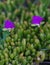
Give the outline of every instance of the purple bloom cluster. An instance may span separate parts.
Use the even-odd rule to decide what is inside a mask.
[[[15,27],[14,23],[10,20],[5,20],[4,23],[4,28],[8,29],[11,28],[11,29],[14,28],[15,28]]]
[[[39,26],[44,19],[43,17],[39,16],[32,16],[32,20],[31,24],[34,25],[35,25]],[[7,29],[11,29],[15,28],[15,24],[10,20],[8,19],[4,21],[4,28]]]
[[[42,20],[44,20],[44,18],[40,16],[32,16],[32,24],[40,26],[39,25],[41,24]]]

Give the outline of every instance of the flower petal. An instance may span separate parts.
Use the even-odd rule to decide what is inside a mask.
[[[44,18],[40,16],[33,16],[32,19],[32,24],[38,25],[39,26]]]
[[[5,20],[4,23],[4,28],[8,28],[6,29],[10,28],[11,28],[11,29],[15,27],[14,23],[13,22],[9,20]]]

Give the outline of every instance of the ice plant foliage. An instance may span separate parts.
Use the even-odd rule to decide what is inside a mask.
[[[50,22],[49,24],[50,20],[49,18],[50,12],[47,10],[49,9],[45,6],[44,5],[46,5],[44,1],[44,4],[41,2],[40,1],[40,6],[38,5],[39,3],[38,3],[35,5],[30,2],[31,0],[28,2],[28,7],[25,7],[21,5],[23,4],[19,2],[23,1],[25,0],[6,0],[6,2],[0,2],[0,14],[1,12],[0,17],[0,26],[1,24],[0,29],[0,65],[35,65],[34,62],[38,63],[36,65],[40,64],[39,63],[44,61],[44,59],[46,60],[50,60],[50,51],[49,53],[50,49]],[[43,20],[42,16],[43,17],[45,18],[44,22],[44,24],[46,20],[47,23],[45,24],[44,25],[44,26],[40,24],[43,23],[42,18]],[[31,22],[31,24],[36,25],[38,25],[34,27],[32,27],[30,25],[30,20]],[[6,29],[8,30],[2,30],[3,28]],[[31,17],[32,18],[32,22],[31,19]],[[13,19],[14,23],[12,21]],[[13,24],[16,23],[16,25]],[[30,12],[29,10],[30,8]],[[37,15],[38,13],[38,17]],[[32,16],[33,14],[33,18]],[[14,28],[15,26],[15,30]],[[37,16],[34,16],[35,15]],[[8,19],[5,19],[6,18]],[[39,25],[39,28],[38,26]],[[12,32],[9,32],[10,31]]]
[[[39,26],[44,19],[43,17],[39,16],[32,16],[32,23],[31,21],[32,25],[36,25]]]
[[[4,29],[9,30],[15,28],[15,24],[10,20],[9,21],[8,19],[4,21]]]

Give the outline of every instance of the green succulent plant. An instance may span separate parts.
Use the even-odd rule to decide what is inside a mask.
[[[0,62],[1,65],[2,65],[6,64],[4,65],[32,65],[33,61],[33,60],[38,63],[42,62],[43,61],[45,60],[43,59],[48,59],[48,53],[46,51],[50,50],[50,19],[49,14],[50,12],[49,12],[47,7],[45,7],[46,5],[46,3],[43,3],[41,2],[40,6],[36,4],[37,5],[30,3],[28,7],[26,7],[22,6],[25,0],[18,0],[20,1],[16,0],[8,0],[4,2],[0,2],[0,15],[1,13],[0,18],[0,24],[2,27],[0,27],[0,44],[1,42],[0,47],[0,59],[1,57]],[[38,15],[44,17],[45,20],[44,21],[43,20],[44,24],[41,24],[40,27],[36,26],[35,27],[33,26],[32,28],[31,23],[32,16],[35,16],[33,15]],[[3,24],[5,19],[9,19],[13,21],[15,25],[15,28],[9,32],[7,31],[3,31],[2,28],[3,30]],[[50,58],[50,53],[49,56]]]

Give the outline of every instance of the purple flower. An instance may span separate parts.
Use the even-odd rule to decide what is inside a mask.
[[[44,18],[40,16],[33,16],[32,19],[32,24],[40,26],[39,25],[41,24],[42,20],[44,20]]]
[[[8,19],[4,21],[4,26],[3,31],[9,30],[10,32],[12,28],[13,30],[15,28],[15,24],[10,20]]]
[[[8,29],[11,28],[9,29],[15,28],[15,27],[14,23],[10,20],[8,20],[8,19],[4,21],[4,28]]]

